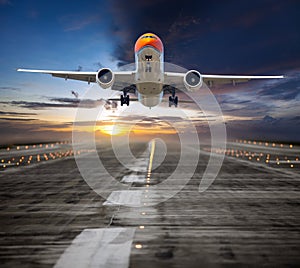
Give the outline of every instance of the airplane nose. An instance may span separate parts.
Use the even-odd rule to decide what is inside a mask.
[[[136,41],[135,48],[135,53],[139,52],[141,49],[147,46],[150,46],[154,48],[160,52],[161,54],[163,51],[163,45],[161,40],[160,39],[160,38],[153,34],[144,34]]]

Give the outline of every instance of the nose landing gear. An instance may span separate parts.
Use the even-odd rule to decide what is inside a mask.
[[[176,108],[178,105],[178,98],[179,97],[175,96],[175,90],[172,91],[172,96],[169,96],[169,106],[170,108],[173,104]]]

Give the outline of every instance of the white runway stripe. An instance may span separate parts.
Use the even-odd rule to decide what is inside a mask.
[[[95,267],[100,268],[112,268],[116,267],[121,268],[129,267],[129,260],[132,242],[135,231],[135,228],[101,228],[99,229],[87,229],[83,231],[74,239],[72,243],[61,256],[54,267],[57,268],[64,268],[68,267],[77,268]]]
[[[142,202],[142,194],[145,192],[142,190],[127,190],[123,191],[113,191],[107,199],[108,200],[104,202],[103,205],[110,206],[119,205],[123,205],[140,206]]]
[[[127,168],[130,169],[131,169],[137,172],[145,172],[147,171],[148,163],[149,159],[147,158],[142,157],[138,159],[134,162],[127,165]]]
[[[121,182],[126,183],[145,183],[146,181],[145,175],[127,175],[122,178]]]

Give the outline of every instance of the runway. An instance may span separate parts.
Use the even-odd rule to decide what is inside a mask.
[[[168,152],[161,166],[155,169],[155,160],[159,158],[159,145],[154,143],[136,143],[131,148],[138,161],[131,163],[135,168],[134,172],[123,167],[114,156],[110,147],[98,147],[98,153],[110,174],[127,187],[126,190],[108,192],[108,201],[95,193],[82,178],[74,159],[74,154],[84,154],[89,158],[90,150],[72,151],[71,145],[63,143],[45,145],[18,149],[14,148],[0,150],[1,163],[0,182],[1,199],[0,212],[1,237],[0,242],[0,267],[212,267],[238,267],[242,266],[265,267],[295,267],[300,265],[300,239],[299,188],[300,182],[298,157],[300,150],[298,146],[287,144],[268,144],[251,141],[237,141],[228,144],[224,163],[218,176],[208,190],[202,193],[198,191],[201,178],[209,159],[210,147],[205,145],[189,150],[200,150],[200,157],[195,174],[180,192],[165,202],[154,204],[163,194],[173,191],[172,187],[152,191],[152,186],[162,182],[175,170],[178,162],[178,145],[168,144]],[[215,147],[212,151],[215,154],[223,153]],[[25,156],[24,151],[33,150]],[[38,162],[37,155],[43,156]],[[179,183],[174,180],[174,187]]]

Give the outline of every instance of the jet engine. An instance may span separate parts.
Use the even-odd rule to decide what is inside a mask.
[[[106,89],[112,86],[114,82],[114,73],[108,68],[103,68],[99,70],[96,75],[96,81],[102,88]]]
[[[203,82],[201,74],[197,71],[195,70],[191,70],[187,72],[184,77],[184,84],[187,90],[190,91],[195,91],[199,89],[202,85]]]

